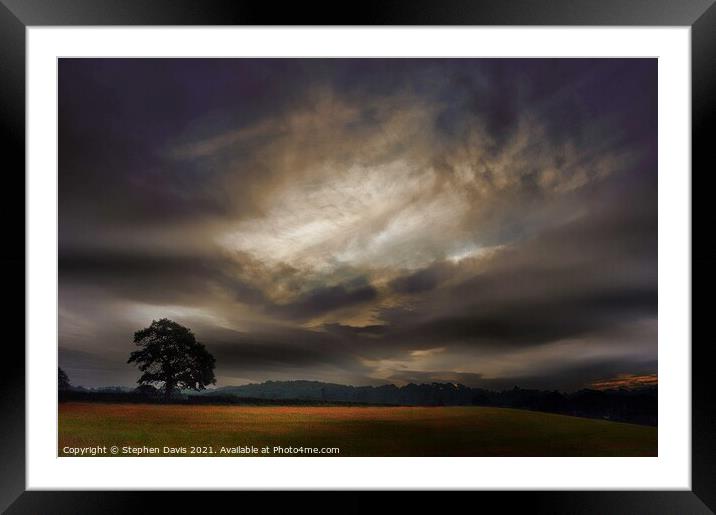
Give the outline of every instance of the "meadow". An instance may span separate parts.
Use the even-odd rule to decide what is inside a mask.
[[[303,456],[310,455],[351,456],[657,456],[657,428],[623,423],[504,408],[480,407],[278,406],[242,406],[64,402],[59,405],[59,435],[58,456],[78,455],[81,449],[98,449],[95,456],[169,455],[178,456]],[[337,448],[341,451],[320,451]]]

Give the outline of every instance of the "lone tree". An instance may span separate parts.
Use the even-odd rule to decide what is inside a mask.
[[[67,390],[71,388],[71,384],[67,375],[62,369],[58,367],[58,390]]]
[[[135,363],[143,373],[136,383],[142,384],[163,383],[164,398],[168,400],[176,389],[184,389],[203,390],[206,385],[215,383],[214,371],[215,359],[206,349],[204,345],[196,341],[194,334],[187,328],[171,320],[165,318],[153,322],[149,327],[135,332],[134,343],[140,348],[129,355],[128,363]]]

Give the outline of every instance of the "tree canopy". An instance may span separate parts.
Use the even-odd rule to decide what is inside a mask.
[[[136,363],[142,374],[136,383],[143,384],[160,384],[167,399],[178,389],[202,390],[209,384],[215,384],[215,359],[207,350],[204,345],[197,341],[193,333],[187,328],[167,318],[152,321],[150,326],[135,332],[134,342],[139,348],[130,354],[128,363]]]

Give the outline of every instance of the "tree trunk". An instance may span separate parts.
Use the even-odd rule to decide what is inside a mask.
[[[172,383],[173,382],[167,381],[165,384],[165,401],[169,401],[174,387]]]

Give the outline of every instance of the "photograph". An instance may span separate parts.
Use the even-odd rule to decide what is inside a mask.
[[[57,228],[58,232],[57,457],[658,457],[658,58],[285,57],[183,58],[57,57]]]

